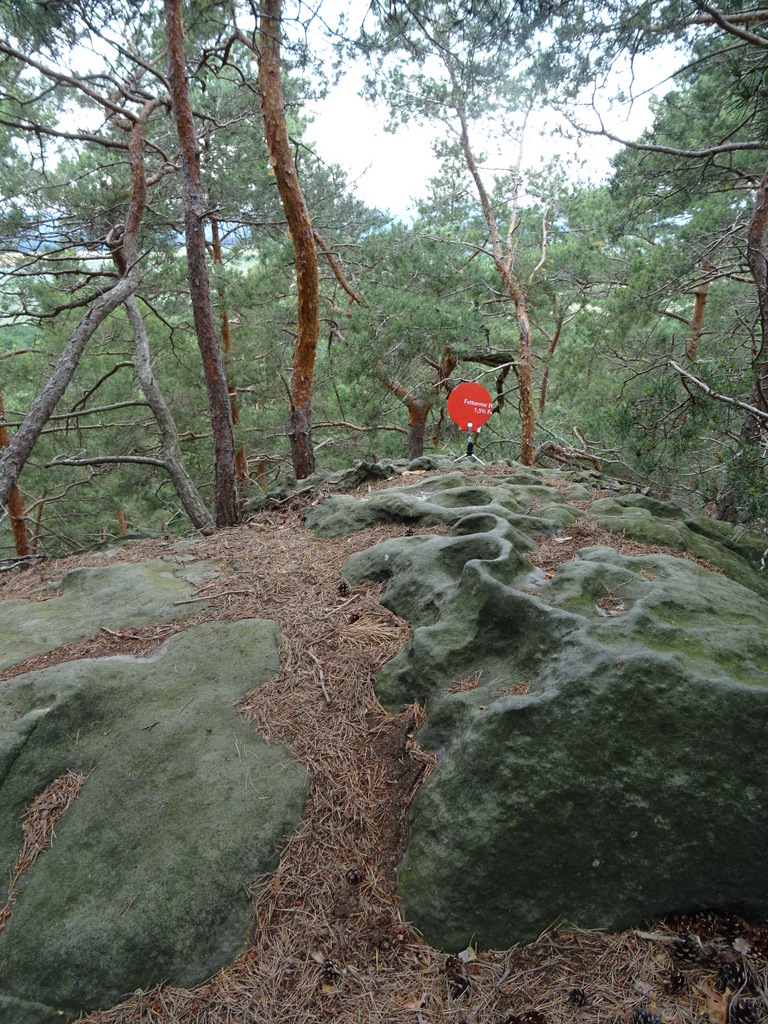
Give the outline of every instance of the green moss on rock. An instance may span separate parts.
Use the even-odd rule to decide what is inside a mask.
[[[0,690],[0,867],[7,878],[22,842],[22,816],[31,800],[68,769],[89,774],[80,795],[56,828],[56,839],[24,876],[12,913],[0,938],[0,1020],[5,1024],[26,1020],[33,1024],[116,1003],[132,991],[167,980],[182,986],[196,985],[232,959],[245,946],[253,909],[244,887],[275,866],[281,842],[299,823],[307,786],[306,773],[278,746],[268,746],[235,712],[233,700],[275,673],[278,662],[279,630],[274,622],[246,620],[234,623],[208,623],[174,636],[151,658],[115,657],[68,663],[13,679]]]
[[[655,545],[675,543],[729,572],[732,578],[681,558],[658,554],[631,559],[610,548],[586,548],[547,581],[526,569],[526,535],[513,512],[505,519],[496,498],[465,517],[448,535],[389,542],[349,558],[343,569],[356,583],[371,577],[387,581],[383,601],[413,624],[410,646],[381,669],[376,684],[381,699],[392,708],[418,698],[430,715],[417,740],[438,754],[440,764],[413,802],[409,846],[398,877],[405,911],[431,943],[455,951],[473,941],[502,948],[533,939],[556,920],[593,928],[624,928],[679,909],[726,907],[760,918],[767,914],[768,758],[768,610],[761,581],[746,557],[718,539],[685,525],[676,506],[641,495],[595,502],[602,521]]]
[[[65,575],[47,600],[0,600],[0,668],[4,668],[63,645],[82,641],[98,633],[101,628],[116,629],[127,626],[138,626],[187,618],[190,607],[182,602],[195,595],[187,580],[190,575],[195,583],[215,575],[216,565],[202,560],[189,564],[185,559],[169,557],[142,564],[127,563],[72,570]]]

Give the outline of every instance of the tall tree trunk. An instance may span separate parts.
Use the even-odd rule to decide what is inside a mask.
[[[749,222],[747,244],[747,259],[755,284],[758,302],[760,326],[760,343],[752,358],[754,381],[749,401],[750,405],[763,412],[768,412],[768,170],[757,190],[752,216]],[[737,461],[748,462],[753,458],[759,461],[765,461],[759,447],[764,429],[760,419],[751,412],[747,412],[741,426]],[[735,512],[735,502],[730,481],[718,499],[716,514],[718,519],[730,520]]]
[[[768,170],[757,191],[755,204],[748,231],[747,258],[756,287],[760,320],[760,346],[753,355],[752,364],[754,375],[754,383],[749,403],[762,411],[768,411]],[[761,438],[761,425],[758,418],[748,413],[743,423],[740,440],[745,443],[756,444]]]
[[[8,497],[7,508],[10,519],[16,554],[20,557],[25,557],[31,554],[31,549],[28,538],[25,521],[26,513],[25,504],[17,485],[14,484]],[[0,450],[7,448],[9,441],[4,412],[3,396],[0,391]]]
[[[217,289],[220,306],[220,321],[225,373],[230,402],[233,427],[238,425],[240,418],[240,412],[237,388],[226,358],[231,354],[232,346],[230,321],[228,315],[226,289],[222,282]],[[242,442],[235,453],[235,470],[244,490],[250,485],[250,480],[245,446]],[[223,267],[223,256],[217,216],[210,216],[212,259],[215,265]]]
[[[298,296],[298,324],[294,347],[290,394],[289,432],[294,472],[299,480],[314,472],[315,462],[311,433],[311,408],[314,369],[319,333],[319,280],[317,254],[311,221],[298,178],[286,124],[280,70],[281,20],[281,0],[261,0],[259,31],[259,80],[265,135],[279,192],[293,242]]]
[[[521,447],[520,460],[523,465],[533,466],[535,462],[535,416],[533,378],[533,356],[530,323],[527,308],[527,297],[518,283],[511,292],[514,296],[519,338],[519,362],[518,375],[520,408],[522,424],[521,429]]]
[[[486,188],[469,141],[467,115],[461,95],[461,88],[456,80],[450,55],[446,53],[443,58],[454,85],[456,96],[456,111],[461,126],[460,143],[466,163],[475,184],[489,235],[495,266],[501,278],[508,296],[514,306],[518,329],[519,351],[519,363],[517,369],[521,418],[521,447],[520,462],[531,467],[535,461],[535,411],[533,385],[533,357],[530,322],[527,305],[527,294],[513,268],[514,256],[513,239],[516,214],[514,215],[507,235],[506,250],[500,234],[492,202]]]
[[[694,362],[698,356],[698,350],[703,330],[704,317],[711,280],[712,265],[707,261],[702,267],[702,274],[694,292],[695,300],[694,309],[690,324],[690,333],[686,341],[686,358],[688,362]]]
[[[180,149],[188,279],[195,326],[208,396],[214,443],[214,503],[217,528],[235,525],[239,518],[236,492],[233,430],[229,396],[216,329],[206,260],[205,213],[200,171],[200,155],[187,83],[182,16],[182,0],[164,0],[165,26],[172,105]]]

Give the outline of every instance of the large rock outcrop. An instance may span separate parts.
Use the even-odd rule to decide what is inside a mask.
[[[307,789],[306,774],[280,746],[269,746],[237,715],[233,703],[239,695],[265,681],[276,671],[280,636],[276,623],[247,619],[234,623],[206,623],[173,636],[150,658],[117,657],[71,662],[13,678],[0,686],[0,868],[7,879],[22,845],[24,808],[67,769],[88,775],[78,797],[57,826],[55,839],[23,876],[0,940],[0,1023],[33,1024],[69,1018],[80,1010],[111,1006],[129,993],[168,980],[183,987],[200,983],[244,949],[253,912],[246,888],[275,865],[282,839],[297,828]]]
[[[349,558],[343,572],[354,584],[372,578],[387,582],[383,602],[414,625],[412,643],[380,671],[377,688],[390,707],[419,699],[430,715],[417,741],[439,755],[439,766],[414,800],[409,847],[399,875],[405,911],[433,944],[455,951],[473,940],[495,948],[531,940],[558,919],[585,927],[622,928],[671,911],[704,907],[732,908],[760,918],[768,914],[768,742],[768,610],[755,552],[735,530],[688,518],[675,506],[629,495],[594,503],[604,523],[639,522],[656,545],[678,530],[690,549],[699,537],[721,572],[662,553],[628,558],[610,547],[585,548],[548,579],[523,557],[533,537],[566,521],[557,496],[538,494],[530,521],[524,511],[533,496],[527,470],[521,490],[509,477],[480,489],[468,479],[423,480],[419,486],[387,491],[377,505],[415,522],[429,503],[463,513],[447,536],[419,536],[387,542]],[[334,498],[311,513],[315,527],[340,533],[341,499]],[[373,499],[347,519],[354,524],[368,520]]]

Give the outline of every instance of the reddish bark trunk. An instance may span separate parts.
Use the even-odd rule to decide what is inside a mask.
[[[418,398],[398,381],[389,377],[380,368],[379,373],[382,380],[392,393],[403,401],[409,413],[409,429],[408,433],[409,449],[409,459],[419,458],[423,454],[424,438],[427,418],[432,405],[428,400]]]
[[[165,25],[172,107],[179,140],[188,278],[195,326],[209,402],[214,444],[214,503],[217,528],[235,525],[239,518],[235,480],[234,440],[229,396],[215,323],[206,258],[206,246],[204,230],[205,214],[200,171],[200,155],[186,77],[186,62],[183,45],[182,0],[164,0]]]
[[[431,407],[429,401],[422,399],[416,399],[406,403],[409,414],[409,430],[408,434],[409,448],[409,459],[413,460],[423,455],[425,431],[427,418]]]
[[[26,557],[32,553],[26,529],[26,506],[17,485],[14,483],[7,501],[7,507],[10,519],[16,554],[20,557]],[[9,440],[4,414],[3,396],[0,392],[0,449],[8,448]]]
[[[302,479],[314,472],[315,462],[311,433],[311,408],[314,369],[319,333],[319,282],[317,254],[311,221],[298,178],[286,124],[280,72],[281,0],[261,0],[259,32],[259,80],[265,135],[279,192],[293,242],[298,296],[298,324],[294,347],[290,394],[289,432],[294,471],[297,479]]]
[[[696,361],[698,354],[698,348],[703,329],[704,316],[710,283],[710,278],[706,276],[700,281],[695,293],[695,301],[694,310],[690,325],[691,332],[686,343],[686,357],[689,362]]]

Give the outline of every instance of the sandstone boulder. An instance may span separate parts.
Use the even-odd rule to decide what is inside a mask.
[[[280,746],[267,746],[251,726],[238,717],[233,702],[241,694],[265,681],[276,671],[280,636],[275,622],[248,620],[231,623],[207,623],[173,636],[151,658],[115,657],[67,663],[14,678],[0,687],[0,868],[9,879],[23,840],[24,807],[69,769],[87,776],[78,797],[56,827],[55,839],[23,875],[0,941],[0,1023],[35,1024],[73,1017],[78,1011],[111,1006],[135,990],[168,981],[185,987],[200,983],[244,949],[253,911],[248,886],[275,865],[282,840],[298,827],[307,788],[306,774]]]
[[[379,672],[377,689],[391,708],[418,698],[430,714],[417,742],[438,754],[440,764],[413,802],[409,848],[400,871],[400,888],[406,913],[436,946],[457,951],[472,941],[498,948],[533,939],[557,920],[588,928],[620,929],[672,911],[711,907],[737,910],[758,918],[768,915],[765,879],[768,863],[768,607],[754,555],[735,529],[709,530],[706,521],[687,520],[689,536],[706,538],[709,557],[724,573],[663,553],[629,558],[608,547],[586,548],[548,579],[525,560],[526,549],[557,502],[539,504],[526,531],[527,483],[516,500],[478,493],[472,511],[456,503],[463,516],[445,537],[421,536],[388,542],[350,557],[343,572],[355,584],[371,578],[387,582],[383,603],[412,622],[413,642]],[[672,542],[676,507],[628,496],[626,504],[595,503],[604,522],[614,507],[642,510],[645,536],[655,544]],[[438,508],[434,495],[465,491],[463,486],[425,481],[389,494],[389,506],[410,521],[418,514],[419,490]],[[336,501],[325,522],[338,531]],[[367,520],[368,510],[357,510],[347,521]],[[498,488],[514,493],[515,485],[505,480]]]

